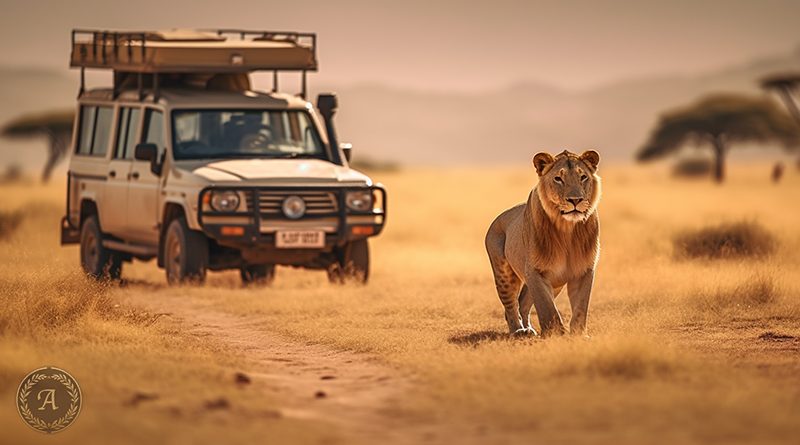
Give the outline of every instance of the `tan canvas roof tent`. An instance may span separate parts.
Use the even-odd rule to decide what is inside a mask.
[[[235,29],[201,30],[183,30],[128,32],[93,30],[73,30],[70,66],[81,69],[81,94],[84,90],[84,69],[89,68],[114,70],[115,92],[123,84],[129,84],[134,78],[140,90],[148,84],[157,93],[160,74],[229,74],[247,78],[247,74],[256,71],[274,71],[274,86],[277,90],[277,72],[282,71],[302,72],[303,96],[305,96],[307,71],[316,71],[318,67],[316,53],[316,34],[310,33],[241,30]]]

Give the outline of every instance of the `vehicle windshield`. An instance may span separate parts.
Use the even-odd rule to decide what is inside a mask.
[[[297,157],[327,159],[320,137],[308,113],[303,110],[227,110],[177,110],[172,113],[174,159],[244,158],[293,158]]]

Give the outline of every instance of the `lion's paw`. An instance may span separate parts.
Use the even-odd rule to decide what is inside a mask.
[[[514,331],[512,335],[516,337],[520,337],[535,336],[537,335],[536,331],[532,328],[520,328],[515,331]]]

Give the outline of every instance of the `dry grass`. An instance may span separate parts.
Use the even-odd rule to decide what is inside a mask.
[[[112,301],[106,294],[106,285],[88,282],[82,277],[74,275],[70,276],[45,277],[41,276],[21,277],[15,280],[0,280],[0,294],[5,296],[4,307],[0,314],[0,335],[33,336],[49,332],[70,329],[83,318],[116,319]]]
[[[184,337],[178,328],[164,322],[140,323],[107,312],[103,298],[115,299],[127,293],[147,293],[148,298],[177,294],[220,310],[260,317],[263,329],[277,330],[293,338],[364,352],[410,377],[416,386],[396,406],[395,418],[430,427],[432,443],[458,438],[464,442],[520,443],[535,440],[560,443],[794,443],[800,418],[800,389],[794,384],[800,365],[794,339],[800,336],[800,235],[796,231],[797,214],[784,205],[800,198],[800,177],[790,174],[777,186],[767,182],[768,175],[755,167],[732,168],[726,185],[671,180],[669,172],[603,166],[604,196],[600,207],[603,247],[589,319],[590,339],[564,338],[549,340],[508,338],[481,240],[494,215],[524,199],[536,179],[529,169],[415,170],[375,173],[388,187],[393,203],[387,231],[372,244],[374,267],[370,286],[331,287],[322,273],[280,269],[273,288],[242,288],[235,273],[212,273],[207,287],[171,289],[162,285],[165,276],[151,264],[126,265],[127,287],[96,291],[99,296],[77,306],[86,310],[63,326],[67,339],[30,340],[23,322],[0,338],[0,394],[29,368],[51,359],[84,372],[94,394],[114,400],[103,413],[86,410],[81,439],[89,439],[113,425],[116,440],[129,443],[166,436],[242,443],[272,436],[281,427],[285,443],[299,441],[296,430],[308,432],[307,442],[317,442],[313,424],[263,423],[254,413],[281,400],[255,401],[226,391],[223,377],[237,359],[207,343]],[[37,228],[24,225],[0,253],[0,281],[14,287],[34,276],[54,276],[47,289],[63,284],[69,290],[77,269],[76,248],[56,249],[57,213],[53,212]],[[708,226],[709,222],[747,220],[758,219],[780,246],[770,255],[733,257],[723,261],[683,261],[675,258],[672,236],[679,228]],[[239,409],[234,416],[221,418],[189,408],[179,420],[164,414],[181,403],[196,407],[216,392],[227,395]],[[154,408],[129,412],[120,403],[130,397],[129,386],[161,394]],[[121,365],[130,372],[124,377],[98,376],[91,369],[116,369]],[[30,190],[44,200],[62,202],[57,190]],[[20,422],[12,414],[0,413],[0,427]],[[566,295],[560,295],[556,303],[568,319]],[[190,422],[200,422],[201,433],[192,433]],[[24,206],[21,202],[7,204],[9,211]],[[148,429],[136,432],[143,421]]]
[[[717,304],[743,304],[748,306],[755,305],[764,305],[775,302],[778,297],[778,293],[774,278],[762,275],[756,275],[745,279],[743,283],[738,284],[731,288],[723,289],[719,289],[713,294],[713,298]]]
[[[128,444],[148,442],[187,444],[206,441],[240,443],[252,443],[263,440],[265,429],[276,442],[315,443],[335,434],[328,426],[313,420],[301,422],[280,418],[274,391],[244,391],[235,384],[234,376],[241,368],[243,360],[208,339],[187,334],[178,322],[163,314],[150,314],[137,309],[121,306],[118,301],[119,286],[112,284],[99,284],[86,279],[78,270],[76,249],[58,247],[58,223],[62,210],[59,204],[61,191],[56,188],[24,187],[33,196],[41,197],[33,205],[20,198],[20,189],[6,187],[7,196],[19,198],[5,202],[10,211],[22,216],[22,222],[0,249],[0,398],[12,400],[21,379],[32,370],[45,365],[55,365],[68,370],[80,383],[84,396],[84,407],[74,426],[54,439],[62,443],[105,444],[109,442]],[[0,429],[3,443],[30,444],[42,443],[43,436],[24,425],[11,403],[0,409]]]
[[[677,235],[674,239],[675,250],[677,255],[688,258],[695,258],[718,259],[748,257],[759,257],[768,255],[774,252],[777,243],[774,237],[761,225],[752,221],[742,221],[733,223],[725,223],[692,231],[687,231]]]

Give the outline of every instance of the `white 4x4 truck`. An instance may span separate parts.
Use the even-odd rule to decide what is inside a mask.
[[[340,282],[350,279],[365,282],[369,275],[368,237],[380,234],[386,219],[386,191],[367,177],[349,167],[350,146],[338,144],[332,120],[338,102],[333,94],[319,95],[316,110],[306,99],[306,73],[317,69],[315,34],[233,30],[145,32],[141,33],[75,30],[72,34],[71,66],[81,69],[81,83],[68,178],[67,207],[61,230],[61,244],[80,244],[80,262],[86,274],[99,279],[120,277],[123,262],[154,259],[165,269],[169,284],[204,280],[207,270],[239,269],[244,283],[268,283],[273,279],[276,264],[326,270],[331,281]],[[86,91],[84,87],[84,70],[88,68],[113,70],[113,87]],[[293,71],[302,74],[302,92],[298,95],[277,93],[278,71]],[[256,71],[273,71],[273,92],[252,91],[249,76]]]

